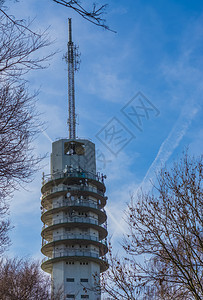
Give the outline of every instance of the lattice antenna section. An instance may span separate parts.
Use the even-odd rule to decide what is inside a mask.
[[[79,70],[80,62],[80,54],[78,50],[78,47],[73,44],[72,39],[72,27],[71,18],[69,18],[68,21],[69,33],[68,50],[65,56],[65,59],[68,65],[68,117],[69,135],[69,139],[76,139],[76,122],[75,103],[75,90],[74,73]]]

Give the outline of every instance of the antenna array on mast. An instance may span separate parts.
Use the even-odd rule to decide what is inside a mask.
[[[72,29],[71,18],[68,19],[69,30],[69,34],[68,49],[67,53],[65,57],[66,61],[68,64],[68,115],[69,135],[69,139],[75,139],[76,137],[76,123],[75,104],[75,91],[74,74],[79,68],[80,59],[79,58],[80,54],[78,52],[78,47],[76,47],[72,41]]]

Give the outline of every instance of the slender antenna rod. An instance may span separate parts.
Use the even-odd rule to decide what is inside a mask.
[[[68,100],[69,114],[68,118],[69,130],[69,139],[75,139],[76,137],[76,124],[75,105],[75,94],[74,77],[74,73],[76,69],[75,65],[76,57],[75,51],[76,49],[72,41],[72,33],[71,18],[68,19],[69,31],[68,51],[67,55],[68,69]]]

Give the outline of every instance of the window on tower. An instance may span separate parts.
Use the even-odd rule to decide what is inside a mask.
[[[66,282],[74,282],[74,278],[66,278]]]
[[[86,278],[82,278],[81,277],[80,282],[88,282],[88,279]]]

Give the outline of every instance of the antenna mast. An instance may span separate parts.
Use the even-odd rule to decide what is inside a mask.
[[[69,32],[68,51],[65,57],[66,61],[68,64],[68,115],[69,135],[69,139],[76,139],[76,124],[75,103],[75,94],[74,77],[74,73],[79,69],[79,65],[80,61],[79,58],[80,54],[78,52],[78,47],[76,47],[72,41],[72,29],[71,18],[69,18],[68,21]]]

